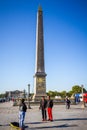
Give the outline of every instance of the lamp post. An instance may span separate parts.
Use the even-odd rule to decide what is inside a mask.
[[[81,84],[82,92],[82,108],[84,108],[84,101],[83,94],[83,90],[84,86],[82,85]]]
[[[30,98],[29,100],[30,92],[30,84],[28,84],[28,107],[30,110]]]

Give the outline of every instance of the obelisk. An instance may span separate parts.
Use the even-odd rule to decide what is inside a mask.
[[[41,100],[39,99],[43,96],[46,96],[46,75],[45,71],[44,56],[44,43],[43,28],[43,12],[41,7],[38,8],[37,17],[37,21],[36,36],[36,63],[35,68],[34,83],[34,95],[33,97],[34,101]]]

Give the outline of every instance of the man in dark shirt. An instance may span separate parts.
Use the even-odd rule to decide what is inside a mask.
[[[68,97],[66,99],[66,108],[69,109],[70,107],[70,103],[71,103]]]
[[[42,98],[40,102],[40,106],[39,109],[41,109],[42,115],[42,121],[46,121],[47,119],[46,109],[47,105],[47,101],[43,95]]]

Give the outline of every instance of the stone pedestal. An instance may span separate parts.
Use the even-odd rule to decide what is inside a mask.
[[[43,74],[45,75],[37,75],[37,73],[34,77],[34,89],[35,87],[33,99],[35,101],[39,101],[43,95],[44,96],[46,97],[46,77],[45,76],[47,75]]]

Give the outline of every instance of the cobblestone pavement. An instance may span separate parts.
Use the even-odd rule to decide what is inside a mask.
[[[40,107],[38,106],[32,106],[31,105],[32,109],[28,109],[26,113],[25,122],[25,130],[87,130],[87,108],[82,108],[81,105],[71,105],[71,108],[66,110],[65,105],[54,105],[53,112],[53,120],[54,118],[53,122],[46,121],[42,122],[41,117],[41,112],[38,108]],[[16,129],[9,126],[10,122],[16,122],[14,121],[18,122],[18,107],[13,107],[11,103],[0,103],[0,130],[16,130]]]

